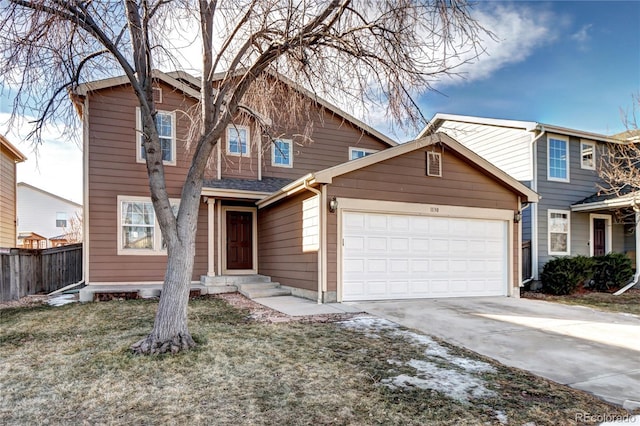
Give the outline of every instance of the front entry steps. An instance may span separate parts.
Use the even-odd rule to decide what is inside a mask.
[[[216,293],[223,293],[237,291],[249,299],[290,295],[292,291],[282,288],[279,283],[272,282],[270,277],[262,275],[239,275],[235,276],[229,275],[222,275],[220,276],[201,276],[201,284],[207,287],[209,294]]]

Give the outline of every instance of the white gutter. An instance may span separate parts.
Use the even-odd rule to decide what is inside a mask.
[[[323,295],[322,290],[324,280],[323,279],[325,272],[323,266],[324,253],[323,252],[324,230],[323,222],[326,215],[323,200],[323,192],[326,196],[326,191],[321,191],[309,186],[309,178],[303,181],[303,184],[305,189],[316,194],[318,197],[318,209],[319,219],[318,224],[319,230],[319,236],[317,256],[317,265],[318,273],[317,277],[318,281],[317,302],[318,304],[322,304],[322,299]]]
[[[635,233],[636,255],[636,271],[632,281],[625,286],[613,294],[617,296],[621,295],[629,289],[635,286],[639,282],[640,278],[640,250],[637,249],[640,247],[640,208],[634,199],[632,206],[635,213]]]
[[[538,250],[539,246],[538,242],[539,238],[538,231],[538,205],[536,202],[532,208],[531,217],[532,215],[531,228],[531,251],[532,273],[531,279],[536,280],[538,279]],[[531,153],[533,161],[533,174],[532,187],[531,189],[537,193],[538,189],[537,181],[538,177],[538,171],[536,142],[547,133],[543,125],[538,128],[542,132],[531,141]]]

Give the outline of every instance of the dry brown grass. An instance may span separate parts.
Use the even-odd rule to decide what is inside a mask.
[[[200,298],[190,302],[190,328],[200,346],[194,351],[173,356],[137,357],[130,354],[128,346],[144,336],[151,328],[156,301],[118,301],[50,307],[11,308],[0,311],[0,382],[2,386],[0,404],[0,424],[253,424],[257,425],[350,424],[358,425],[381,424],[500,424],[495,414],[502,411],[512,425],[533,422],[537,425],[574,424],[578,413],[626,413],[589,395],[492,362],[497,371],[481,374],[494,396],[462,403],[434,391],[408,388],[393,390],[381,385],[381,380],[399,373],[387,360],[420,359],[425,350],[391,332],[375,337],[328,322],[259,322],[251,318],[249,311],[235,308],[220,299]],[[463,349],[446,346],[454,355],[483,359]]]
[[[562,296],[548,295],[540,293],[524,293],[524,297],[573,305],[580,305],[594,308],[605,311],[628,313],[636,315],[640,315],[640,289],[631,289],[620,295],[615,297],[612,293],[596,292],[588,292]]]

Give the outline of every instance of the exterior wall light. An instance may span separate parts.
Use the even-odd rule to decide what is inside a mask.
[[[334,195],[329,202],[329,210],[331,213],[335,213],[338,207],[338,203],[336,198]]]
[[[519,223],[522,219],[522,215],[521,211],[516,211],[514,215],[514,221],[515,223]]]

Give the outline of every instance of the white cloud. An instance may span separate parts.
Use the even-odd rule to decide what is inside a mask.
[[[461,66],[457,71],[463,73],[464,79],[454,78],[444,80],[440,85],[460,84],[487,78],[500,69],[510,64],[522,62],[532,55],[537,49],[556,40],[564,24],[563,20],[539,6],[534,9],[521,4],[485,3],[485,7],[474,12],[474,16],[482,27],[491,32],[495,37],[483,36],[482,45],[486,52],[479,57]],[[464,59],[471,59],[468,54]]]
[[[589,41],[590,37],[589,31],[592,27],[592,24],[587,24],[583,26],[582,26],[580,30],[575,33],[571,35],[571,39],[572,39],[580,43],[584,43],[588,41]]]
[[[17,182],[24,182],[78,203],[82,203],[83,184],[82,179],[82,151],[74,141],[60,138],[58,129],[48,127],[43,134],[43,143],[36,148],[26,139],[26,135],[29,130],[27,126],[21,125],[15,126],[8,133],[5,125],[10,115],[6,113],[0,113],[0,132],[27,157],[27,161],[17,164]],[[27,120],[23,120],[20,124],[24,124]]]

